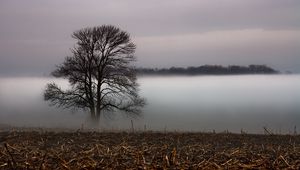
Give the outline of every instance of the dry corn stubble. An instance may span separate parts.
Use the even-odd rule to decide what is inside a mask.
[[[175,133],[143,132],[137,133],[115,132],[42,132],[32,131],[30,132],[0,132],[1,139],[0,154],[0,169],[189,169],[255,169],[259,168],[276,169],[300,169],[300,136],[280,135],[250,135],[228,134],[190,133]]]

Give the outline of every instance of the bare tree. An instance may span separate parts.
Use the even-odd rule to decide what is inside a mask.
[[[72,56],[66,57],[64,62],[60,65],[56,67],[58,68],[51,74],[56,77],[68,79],[71,86],[70,90],[63,90],[54,83],[48,83],[44,95],[44,99],[52,104],[59,107],[89,109],[92,119],[98,122],[103,111],[107,111],[110,113],[119,110],[131,115],[138,115],[141,113],[141,109],[145,104],[145,100],[138,95],[138,85],[136,82],[136,75],[134,67],[130,63],[136,60],[134,54],[136,48],[135,44],[131,42],[130,35],[126,32],[114,26],[108,25],[82,29],[73,33],[72,37],[78,42],[72,50]]]

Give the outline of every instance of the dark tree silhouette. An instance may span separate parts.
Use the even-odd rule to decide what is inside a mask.
[[[110,113],[119,110],[131,115],[136,116],[140,115],[141,109],[145,104],[145,100],[138,95],[138,85],[136,82],[136,75],[134,67],[130,63],[136,60],[134,54],[136,48],[135,44],[131,42],[130,35],[126,32],[114,26],[106,25],[95,27],[82,29],[73,33],[72,37],[78,42],[72,50],[72,56],[66,57],[64,62],[60,65],[56,67],[58,68],[51,74],[56,77],[68,79],[71,86],[70,90],[63,90],[54,83],[47,84],[47,85],[44,95],[44,99],[54,105],[66,108],[76,108],[87,109],[90,111],[91,117],[95,122],[99,122],[102,111],[107,111]]]
[[[225,75],[246,74],[278,74],[279,72],[265,65],[249,65],[248,67],[244,66],[231,65],[227,67],[226,67],[219,65],[202,65],[204,66],[194,67],[183,68],[181,67],[175,67],[158,69],[144,68],[138,68],[137,71],[138,74],[151,75],[173,75],[171,74],[177,75],[175,74],[182,75]]]

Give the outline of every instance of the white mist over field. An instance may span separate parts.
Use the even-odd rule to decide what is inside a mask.
[[[143,130],[146,125],[147,130],[210,131],[214,130],[218,132],[226,130],[233,132],[240,132],[241,129],[249,133],[263,133],[263,127],[266,127],[276,133],[289,133],[293,132],[295,126],[300,128],[300,75],[243,75],[239,76],[153,76],[155,77],[145,76],[139,77],[140,89],[141,96],[146,97],[148,105],[144,109],[143,116],[137,119],[133,119],[135,129]],[[47,127],[78,128],[87,126],[89,115],[81,111],[65,110],[54,107],[50,107],[43,99],[43,93],[46,83],[54,81],[60,85],[67,88],[68,84],[66,80],[46,78],[0,78],[0,124],[4,124],[14,126],[37,127]],[[109,120],[102,117],[100,125],[101,129],[113,130],[117,129],[122,130],[130,129],[131,125],[130,118],[116,113]]]

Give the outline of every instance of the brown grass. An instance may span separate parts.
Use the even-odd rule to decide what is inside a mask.
[[[282,135],[251,135],[229,134],[187,133],[172,133],[144,132],[137,133],[115,132],[33,132],[0,132],[0,169],[190,169],[278,169],[300,169],[300,136]]]

